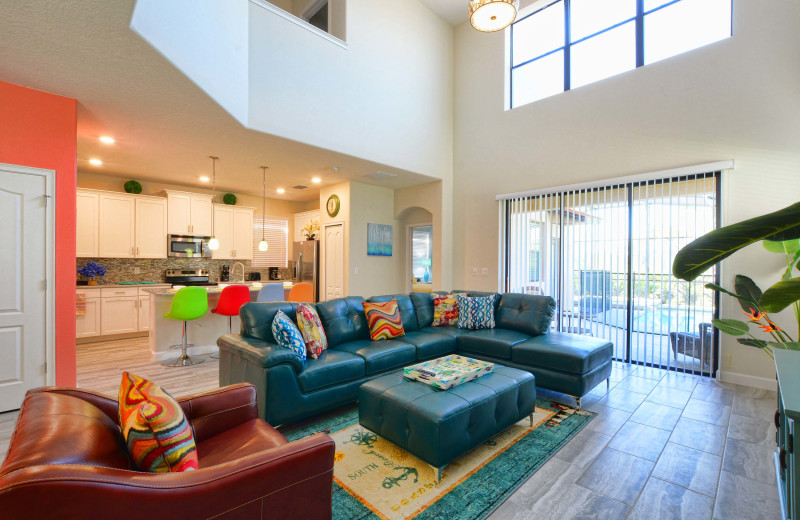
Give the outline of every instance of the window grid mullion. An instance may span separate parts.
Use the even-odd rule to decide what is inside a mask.
[[[642,67],[644,64],[644,0],[636,0],[637,5],[636,10],[636,68]]]
[[[570,34],[571,18],[570,14],[571,10],[571,0],[564,0],[564,6],[565,14],[564,18],[565,22],[565,29],[564,33],[565,37],[564,48],[564,92],[569,91],[571,86],[571,66],[570,62],[571,58],[571,49]]]

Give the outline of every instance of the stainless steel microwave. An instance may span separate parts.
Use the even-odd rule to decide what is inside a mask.
[[[169,257],[183,257],[181,258],[196,257],[207,258],[212,256],[212,253],[208,246],[208,241],[209,237],[178,235],[168,235],[168,241],[167,248]]]

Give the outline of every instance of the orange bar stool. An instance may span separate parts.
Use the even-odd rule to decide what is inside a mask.
[[[195,320],[200,318],[207,314],[208,310],[208,298],[206,289],[202,287],[192,286],[182,288],[176,293],[173,299],[169,311],[162,316],[165,318],[183,322],[181,350],[181,354],[178,358],[162,362],[163,365],[168,367],[189,366],[196,364],[202,363],[204,359],[189,356],[187,352],[188,345],[187,330],[187,325],[189,321]]]
[[[232,316],[238,316],[240,307],[251,300],[249,287],[244,285],[232,285],[224,288],[221,294],[216,308],[210,312],[228,317],[228,334],[232,333]],[[217,352],[210,355],[210,357],[215,359],[219,358],[219,353]]]
[[[287,301],[292,302],[315,303],[313,301],[313,287],[311,283],[307,282],[303,282],[293,285],[287,298]]]

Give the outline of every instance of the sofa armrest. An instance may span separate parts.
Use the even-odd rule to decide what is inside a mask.
[[[268,368],[282,364],[287,364],[293,367],[296,373],[300,373],[304,368],[304,363],[291,349],[281,347],[275,343],[268,342],[238,334],[229,334],[220,337],[216,342],[220,349],[247,360],[263,368]]]
[[[177,399],[182,408],[187,419],[192,427],[197,443],[258,417],[258,410],[255,387],[247,383],[240,383],[200,394],[182,397]]]
[[[335,444],[327,435],[317,434],[306,438],[218,465],[182,473],[145,473],[101,467],[74,465],[43,465],[20,469],[0,478],[0,509],[11,518],[36,518],[44,520],[75,517],[75,513],[91,511],[96,520],[132,518],[146,505],[148,518],[155,520],[181,518],[265,518],[270,514],[283,518],[330,519]]]

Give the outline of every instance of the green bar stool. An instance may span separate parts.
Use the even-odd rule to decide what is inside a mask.
[[[187,354],[188,343],[187,332],[187,327],[188,321],[196,320],[207,314],[208,310],[208,297],[206,289],[202,287],[191,286],[182,288],[175,294],[170,309],[163,317],[165,318],[183,322],[181,354],[178,358],[162,362],[162,365],[172,367],[185,366],[189,366],[201,363],[206,359],[202,358],[192,357]]]

